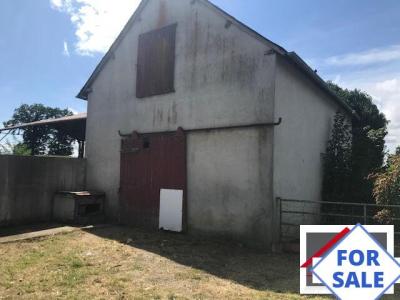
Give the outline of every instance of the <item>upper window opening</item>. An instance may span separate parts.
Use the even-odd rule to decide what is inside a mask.
[[[137,64],[137,71],[136,94],[137,98],[141,98],[174,92],[175,54],[176,28],[177,23],[163,28],[139,35],[139,40]]]

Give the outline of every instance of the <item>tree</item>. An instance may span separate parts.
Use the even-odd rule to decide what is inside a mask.
[[[72,154],[73,150],[72,144],[75,140],[62,131],[48,126],[36,126],[34,127],[28,127],[23,129],[23,145],[30,150],[31,155],[43,155],[47,154],[52,155],[59,155],[68,156]],[[15,110],[11,120],[4,122],[4,127],[17,125],[53,118],[58,118],[72,115],[72,112],[67,109],[63,109],[48,107],[41,104],[36,104],[30,105],[24,104]]]
[[[375,180],[373,194],[377,204],[380,205],[400,205],[400,154],[395,154],[393,155],[389,155],[385,168],[380,172],[373,176]]]
[[[340,98],[352,108],[356,115],[352,120],[352,158],[350,190],[347,197],[348,202],[362,202],[373,203],[374,199],[372,194],[373,182],[369,175],[377,172],[383,165],[385,154],[385,137],[387,134],[387,126],[388,122],[384,114],[380,112],[376,105],[372,102],[372,97],[367,94],[356,89],[355,90],[341,89],[338,85],[328,82],[329,86],[337,95]]]
[[[8,140],[3,144],[0,144],[0,154],[16,155],[21,156],[25,156],[30,155],[30,151],[26,145],[20,142],[19,143],[15,137],[12,141]]]
[[[13,144],[9,142],[6,142],[5,145],[0,145],[0,154],[5,154],[22,156],[26,156],[30,155],[31,151],[30,150],[25,144],[21,143]]]
[[[373,176],[374,182],[373,195],[377,204],[380,205],[400,205],[400,153],[388,156],[387,163],[383,170]],[[392,223],[392,217],[394,216],[394,212],[390,208],[386,208],[381,210],[375,215],[374,219],[380,223],[387,224]]]
[[[12,150],[12,154],[14,155],[23,156],[27,156],[31,154],[31,152],[29,148],[23,143],[18,143],[14,145],[13,144]]]
[[[334,123],[331,137],[328,143],[326,153],[324,156],[324,167],[323,190],[323,200],[331,202],[346,202],[348,196],[350,187],[349,184],[352,171],[352,160],[351,162],[352,154],[351,149],[352,145],[351,138],[352,140],[350,125],[343,114],[339,112],[337,112],[334,119]]]

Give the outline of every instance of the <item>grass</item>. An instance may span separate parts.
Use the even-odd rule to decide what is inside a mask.
[[[86,232],[81,231],[34,240],[0,245],[0,299],[135,299],[328,299],[320,297],[307,297],[298,295],[298,255],[277,255],[261,253],[232,244],[196,239],[186,236],[167,233],[152,233],[121,227],[109,227]]]

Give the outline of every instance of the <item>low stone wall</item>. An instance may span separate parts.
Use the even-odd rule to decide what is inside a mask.
[[[37,222],[43,222],[51,220],[53,196],[55,192],[64,190],[73,191],[83,190],[85,187],[85,176],[86,160],[82,159],[53,157],[40,157],[0,155],[0,225],[8,225],[23,224]]]

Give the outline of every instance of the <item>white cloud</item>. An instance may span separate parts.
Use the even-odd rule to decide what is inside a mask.
[[[141,0],[50,0],[51,7],[61,12],[69,15],[71,21],[75,28],[75,35],[77,39],[75,46],[76,52],[81,55],[91,55],[95,53],[103,53],[107,51],[139,4]]]
[[[57,8],[61,8],[63,4],[64,1],[62,0],[51,0],[51,3],[52,7]]]
[[[74,114],[72,115],[75,115],[79,113],[76,109],[70,107],[66,108]]]
[[[400,81],[398,78],[394,78],[392,79],[380,82],[377,83],[376,88],[380,91],[386,93],[396,93],[400,94]]]
[[[391,121],[388,127],[389,133],[387,139],[388,148],[392,151],[398,146],[400,146],[400,75],[399,77],[386,80],[378,82],[368,88],[370,92],[379,95],[379,100],[382,110],[385,114],[387,118]]]
[[[339,73],[338,76],[337,74],[333,80],[333,83],[337,84],[338,86],[341,80],[341,76]]]
[[[325,64],[333,66],[354,66],[369,65],[379,63],[385,63],[396,60],[400,60],[400,45],[394,45],[383,48],[379,48],[371,49],[366,51],[355,53],[351,53],[343,55],[330,57],[325,60]]]
[[[67,42],[65,41],[64,40],[63,47],[63,55],[69,57],[70,57],[69,47]]]

